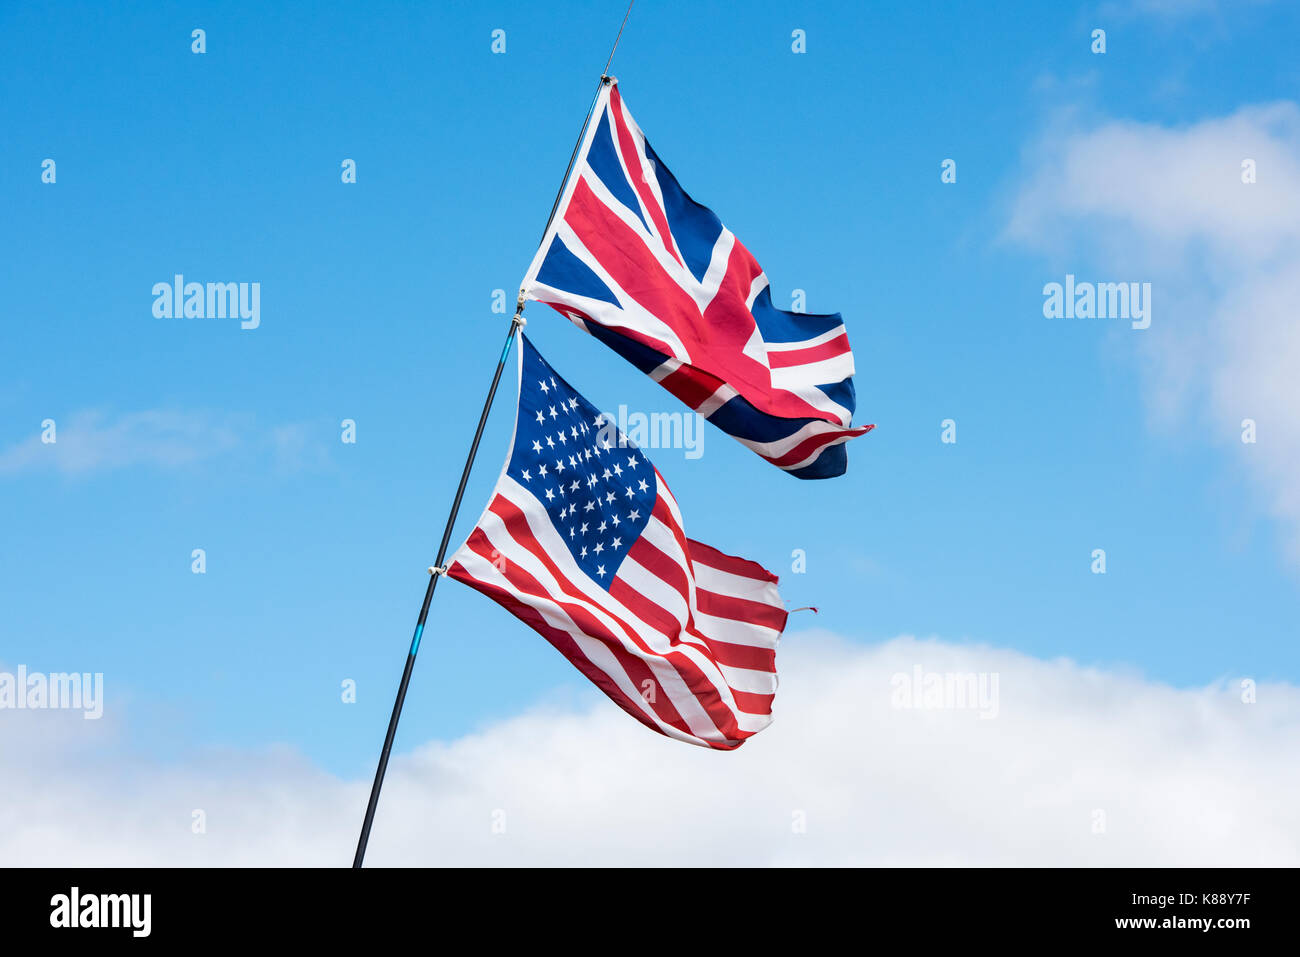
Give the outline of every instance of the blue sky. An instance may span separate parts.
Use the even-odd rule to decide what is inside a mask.
[[[336,774],[361,777],[373,767],[421,595],[508,317],[491,313],[493,289],[513,295],[533,252],[622,10],[618,4],[230,4],[5,6],[0,13],[0,256],[5,306],[0,341],[0,663],[38,670],[104,672],[109,702],[130,714],[131,748],[159,756],[286,743]],[[1127,670],[1181,687],[1240,676],[1300,680],[1298,575],[1275,477],[1259,481],[1225,417],[1199,401],[1162,411],[1148,353],[1161,340],[1115,321],[1045,320],[1041,287],[1064,277],[1157,281],[1153,332],[1195,329],[1198,297],[1160,286],[1159,255],[1114,260],[1110,233],[1079,216],[1055,251],[1008,228],[1028,183],[1053,179],[1038,158],[1063,128],[1093,130],[1113,121],[1173,132],[1296,95],[1296,14],[1285,5],[833,4],[672,5],[645,2],[634,9],[612,68],[631,111],[685,188],[718,213],[765,267],[778,303],[801,287],[813,312],[842,312],[856,351],[859,420],[879,427],[850,446],[848,475],[823,483],[793,481],[714,430],[697,461],[674,449],[653,453],[696,537],[777,570],[791,606],[819,605],[816,625],[865,645],[908,633]],[[437,592],[397,745],[457,737],[540,701],[585,702],[598,696],[552,648],[482,596],[448,581]],[[550,362],[599,407],[676,411],[674,400],[544,306],[530,305],[528,332]],[[178,272],[195,281],[260,281],[261,325],[154,318],[151,287]],[[513,385],[509,374],[471,480],[455,541],[466,535],[494,483],[511,429]],[[47,417],[56,420],[61,448],[31,447]],[[1107,29],[1107,53],[1089,52],[1093,28]],[[340,681],[357,681],[357,704],[340,703]],[[357,421],[356,445],[339,442],[342,419]],[[206,549],[207,574],[190,573],[193,548]],[[1090,573],[1094,548],[1107,550],[1107,574]],[[807,573],[790,574],[793,549],[807,551]],[[357,183],[339,182],[344,158],[357,161]],[[939,182],[944,159],[957,160],[957,183]],[[207,53],[190,52],[192,29],[206,30]],[[807,53],[791,53],[791,30],[806,30]],[[939,442],[946,418],[957,421],[957,444]],[[41,183],[43,159],[57,161],[57,183]],[[496,28],[506,30],[506,53],[489,49]],[[77,455],[78,434],[99,451]]]

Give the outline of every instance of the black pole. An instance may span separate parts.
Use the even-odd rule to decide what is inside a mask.
[[[391,750],[430,606],[468,480],[513,340],[523,323],[522,315],[523,307],[521,302],[513,319],[490,386],[455,496],[425,593],[385,737],[353,863],[354,868],[361,868]]]
[[[378,801],[396,732],[436,584],[442,573],[443,563],[462,499],[511,346],[518,331],[523,325],[524,293],[521,289],[515,314],[506,338],[467,458],[430,576],[397,693],[372,787],[352,867],[359,869],[362,865]],[[573,150],[542,235],[543,242],[554,217],[602,87],[609,82],[608,70],[634,1],[631,0]]]

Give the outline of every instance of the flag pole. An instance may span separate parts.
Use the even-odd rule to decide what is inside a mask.
[[[438,580],[446,570],[443,565],[461,503],[511,347],[517,334],[527,322],[524,318],[525,292],[521,287],[516,308],[491,383],[444,530],[434,563],[429,569],[429,579],[404,667],[373,782],[352,866],[357,869],[362,866],[380,793],[431,602]],[[542,234],[544,240],[556,213],[601,90],[609,81],[608,71],[633,4],[631,0],[601,76],[596,93],[587,112]]]

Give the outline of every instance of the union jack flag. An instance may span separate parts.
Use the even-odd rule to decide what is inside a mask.
[[[524,336],[519,351],[520,388],[512,449],[488,506],[464,545],[453,555],[446,574],[486,594],[539,633],[624,710],[653,730],[682,741],[721,750],[732,750],[770,723],[776,685],[775,650],[787,618],[774,575],[754,562],[734,557],[686,537],[678,505],[658,471],[601,413],[553,371]]]
[[[524,279],[524,296],[546,302],[643,371],[692,408],[770,462],[801,478],[828,478],[845,473],[847,459],[844,443],[874,427],[850,425],[855,406],[853,357],[841,316],[786,312],[773,306],[768,279],[752,255],[710,210],[691,199],[656,154],[621,99],[615,80],[603,86],[557,212]]]

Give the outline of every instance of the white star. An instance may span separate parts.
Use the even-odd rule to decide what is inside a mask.
[[[590,501],[585,505],[584,511],[591,512],[595,506],[595,502]]]
[[[549,392],[549,388],[547,384],[544,380],[539,380],[539,385],[543,393]]]
[[[611,547],[616,549],[621,546],[621,538],[616,537],[612,540]]]
[[[580,558],[585,558],[587,554],[587,550],[586,547],[582,547],[580,553]]]
[[[539,453],[542,451],[540,442],[534,439],[533,446],[533,451]]]
[[[558,387],[555,379],[553,375],[551,378],[550,376],[550,383],[552,387]]]
[[[547,488],[546,493],[546,497],[548,501],[552,501],[555,498],[553,490]]]
[[[577,463],[576,462],[575,457],[571,455],[569,458],[570,467],[576,468]]]
[[[603,414],[600,414],[595,417],[593,424],[598,428],[604,424],[604,418]]]
[[[614,515],[611,520],[613,525],[617,527],[620,523],[619,517],[616,515]]]
[[[585,535],[588,530],[588,523],[583,522],[580,528],[581,533]]]
[[[546,440],[548,448],[554,448],[554,441],[550,436],[546,436]]]
[[[612,445],[610,444],[608,440],[602,440],[601,445],[604,450],[608,451],[612,449]]]
[[[614,493],[607,493],[606,499],[606,503],[610,504],[614,501],[615,497]]]
[[[643,480],[639,480],[639,491],[643,491],[643,492],[648,490],[648,484]]]
[[[531,481],[531,476],[529,470],[522,470],[521,476],[526,482]]]
[[[539,411],[537,414],[537,422],[540,424],[544,422],[544,417],[543,413]]]
[[[603,533],[606,529],[606,522],[602,521],[599,526],[597,530]]]
[[[639,510],[632,510],[628,516],[628,520],[634,522],[639,519]]]
[[[570,531],[570,535],[571,539],[575,537],[575,531],[571,526]]]
[[[597,554],[601,554],[604,548],[603,543],[598,542],[595,547],[593,551]]]
[[[611,477],[611,473],[609,469],[605,469],[603,473],[603,478],[608,481]]]
[[[544,478],[547,474],[547,470],[545,465],[541,464],[539,467],[539,475]]]
[[[621,466],[615,463],[613,470],[615,474],[621,476],[622,472]]]
[[[555,406],[550,406],[549,413],[552,419],[555,419],[558,415]]]
[[[579,487],[579,482],[575,480],[571,483],[569,491],[577,491]]]
[[[605,565],[599,565],[597,571],[598,576],[603,578],[606,574]]]
[[[631,485],[626,488],[626,497],[631,498],[633,497],[633,491]]]
[[[575,427],[571,429],[571,436],[576,440],[578,437],[578,429]]]
[[[637,460],[635,456],[630,456],[628,459],[628,464],[629,468],[635,469],[637,465]]]
[[[561,444],[566,444],[567,440],[565,432],[561,430],[557,433],[557,437]]]
[[[564,469],[564,461],[561,459],[557,459],[555,464],[557,472],[562,472]]]

